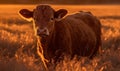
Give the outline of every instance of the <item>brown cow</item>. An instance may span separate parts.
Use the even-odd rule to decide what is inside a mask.
[[[30,11],[26,9],[21,9],[19,12],[22,16],[28,19],[33,18],[34,23],[33,24],[35,28],[34,27],[37,36],[38,36],[41,38],[40,41],[42,45],[42,48],[44,52],[43,54],[46,59],[50,61],[53,59],[55,62],[61,59],[59,58],[64,55],[68,55],[72,57],[75,55],[80,56],[92,58],[98,51],[99,48],[101,44],[101,25],[99,20],[89,12],[81,12],[83,11],[73,14],[69,15],[65,17],[63,17],[67,14],[67,10],[65,9],[61,9],[57,11],[54,10],[51,6],[47,5],[39,5],[32,11]]]

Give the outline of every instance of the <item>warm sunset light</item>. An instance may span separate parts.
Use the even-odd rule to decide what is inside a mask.
[[[54,4],[119,4],[120,2],[120,0],[91,0],[93,1],[89,0],[1,0],[0,3],[3,4],[34,4],[38,3],[36,4],[40,3],[44,3],[47,4],[45,3],[49,4],[47,3]]]
[[[1,0],[0,3],[0,71],[120,71],[120,0]],[[35,8],[38,4],[42,5],[43,4],[47,4],[51,6],[53,8],[51,12],[50,10],[45,11],[48,8],[44,8],[44,12],[41,12],[41,10]],[[101,36],[101,45],[98,50],[95,51],[94,45],[95,46],[96,48],[99,41],[97,36],[95,35]],[[47,24],[47,28],[43,29],[44,21],[50,21],[48,25]],[[81,37],[86,36],[80,40],[75,40],[78,39],[78,34],[81,34],[80,38]],[[73,31],[79,26],[78,24],[79,24],[81,25],[80,30]],[[67,46],[67,42],[71,44],[66,47],[61,47],[62,43],[63,44]],[[74,47],[75,45],[80,44],[81,48]],[[98,27],[102,31],[101,32],[101,35],[99,35]],[[47,48],[51,43],[54,47]],[[93,54],[92,53],[95,54],[92,59],[89,57]],[[61,29],[63,32],[59,31],[58,33],[56,29]],[[65,56],[65,55],[61,52],[65,52],[69,54]],[[46,33],[49,35],[41,34],[43,35],[37,33]],[[33,21],[26,21],[26,19],[29,19]],[[71,16],[72,14],[72,18],[69,19],[69,17],[67,16]],[[51,27],[51,23],[54,28],[50,29]],[[59,38],[55,39],[56,34]],[[41,20],[42,22],[42,31],[41,28]],[[86,44],[87,43],[93,44],[93,47],[92,45]],[[56,42],[51,41],[50,40],[56,40]],[[90,46],[92,46],[90,51],[89,45]],[[67,32],[64,31],[67,30],[71,30]],[[55,34],[50,35],[51,32]],[[66,34],[67,33],[70,35],[65,36]],[[65,17],[68,17],[67,21]],[[87,54],[89,55],[87,56],[83,56]],[[92,52],[91,53],[90,56],[89,54],[88,53]],[[39,24],[36,24],[36,20],[37,22]],[[71,38],[72,34],[74,36]],[[76,43],[75,44],[76,41],[80,41]],[[81,49],[83,46],[85,48]],[[63,24],[67,24],[68,25],[63,25]],[[63,41],[61,42],[57,42],[58,41]],[[91,16],[93,17],[95,18],[91,18]],[[97,29],[97,31],[95,30],[93,29]],[[64,39],[61,37],[65,37]],[[64,21],[60,20],[65,20],[65,22]],[[96,25],[99,27],[94,26]],[[97,22],[100,21],[100,23]],[[62,27],[59,26],[62,25]],[[73,27],[76,26],[76,28]],[[83,30],[81,30],[82,27]],[[21,12],[19,11],[22,10]],[[37,13],[39,12],[40,14]],[[43,18],[46,17],[48,18]],[[98,21],[95,20],[97,19]],[[57,26],[56,24],[57,21]],[[100,25],[101,22],[101,27]],[[58,26],[57,28],[55,27]],[[93,27],[92,29],[90,28]],[[81,32],[83,33],[82,35]],[[61,34],[62,36],[59,35]],[[48,44],[43,44],[46,43]],[[58,63],[57,61],[58,58]]]

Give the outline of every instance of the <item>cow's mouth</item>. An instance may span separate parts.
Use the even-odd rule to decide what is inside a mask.
[[[43,38],[47,37],[49,35],[43,34],[36,34],[39,36]]]

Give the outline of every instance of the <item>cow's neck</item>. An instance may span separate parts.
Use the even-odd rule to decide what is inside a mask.
[[[54,38],[55,35],[54,30],[50,35],[44,38],[42,38],[40,39],[43,47],[47,48],[48,47],[48,43],[49,45],[53,39],[54,41],[55,36]]]

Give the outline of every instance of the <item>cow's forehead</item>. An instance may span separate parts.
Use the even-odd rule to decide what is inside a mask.
[[[54,11],[50,6],[46,5],[41,5],[37,6],[34,10],[34,17],[40,16],[38,17],[43,17],[46,18],[44,17],[48,18],[51,17],[54,13]]]

